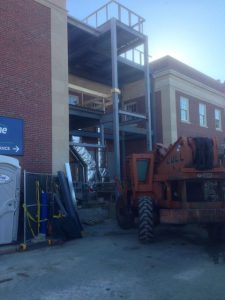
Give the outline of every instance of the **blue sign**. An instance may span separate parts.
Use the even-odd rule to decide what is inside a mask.
[[[0,154],[3,155],[18,155],[16,156],[23,155],[23,154],[24,148],[23,150],[24,130],[24,124],[23,120],[19,119],[4,117],[0,116]]]

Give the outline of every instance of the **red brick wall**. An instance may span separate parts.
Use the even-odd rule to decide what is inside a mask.
[[[177,130],[178,136],[193,136],[198,137],[196,136],[211,137],[217,137],[219,142],[222,143],[225,137],[224,131],[225,127],[224,120],[224,110],[216,106],[184,94],[176,92],[176,96],[177,118]],[[183,96],[189,99],[189,113],[190,123],[181,122],[180,113],[180,96]],[[206,105],[207,127],[201,127],[199,124],[199,103],[202,103]],[[222,125],[222,131],[215,130],[215,124],[214,109],[216,108],[221,109]]]
[[[44,172],[51,172],[52,164],[52,155],[51,108],[51,48],[50,9],[31,0],[4,0],[0,2],[0,109],[0,115],[4,116],[20,118],[24,120],[25,131],[24,132],[24,156],[19,158],[22,165],[27,171]]]
[[[141,139],[130,140],[126,141],[125,149],[126,151],[126,156],[134,153],[142,153],[146,152],[146,138],[143,139],[139,138]]]

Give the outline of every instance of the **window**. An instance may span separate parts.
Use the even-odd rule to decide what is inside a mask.
[[[221,116],[221,110],[217,109],[215,109],[215,126],[216,130],[220,130],[222,129]]]
[[[205,127],[207,126],[206,111],[206,105],[201,103],[199,105],[199,122],[200,126]]]
[[[125,110],[129,112],[133,112],[133,113],[137,112],[137,103],[135,102],[131,102],[133,103],[129,103],[124,106]],[[125,117],[125,121],[131,120],[135,118],[134,117],[126,115]]]
[[[181,121],[188,122],[189,122],[189,100],[187,98],[181,97],[180,98],[180,111]]]

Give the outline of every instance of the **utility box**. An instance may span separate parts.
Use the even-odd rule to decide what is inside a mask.
[[[21,169],[18,160],[7,156],[0,155],[0,244],[6,244],[11,243],[17,240],[18,223],[19,213],[20,191],[20,183]]]

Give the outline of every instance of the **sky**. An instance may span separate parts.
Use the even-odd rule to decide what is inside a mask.
[[[144,33],[149,37],[149,53],[152,61],[157,59],[166,55],[170,55],[196,69],[217,80],[225,81],[225,0],[116,0],[120,3],[144,18],[146,20],[144,24]],[[67,7],[69,15],[81,20],[108,2],[107,0],[67,0]]]

